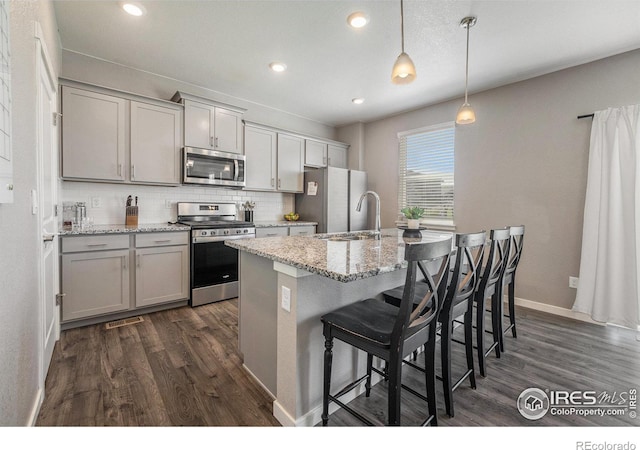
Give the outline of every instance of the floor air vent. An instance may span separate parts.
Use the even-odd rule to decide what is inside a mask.
[[[136,317],[128,318],[120,320],[109,322],[105,325],[106,330],[107,329],[111,329],[143,322],[144,320],[142,317],[138,316]]]

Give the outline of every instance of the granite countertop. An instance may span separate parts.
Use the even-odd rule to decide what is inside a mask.
[[[83,229],[73,229],[68,226],[62,227],[59,232],[60,236],[92,235],[97,234],[115,234],[134,233],[157,232],[190,231],[190,226],[179,224],[171,224],[164,222],[166,223],[152,224],[140,224],[136,226],[128,226],[123,224],[103,225],[93,225]]]
[[[404,259],[404,249],[406,241],[402,237],[403,231],[395,228],[382,230],[382,239],[338,240],[342,237],[358,234],[372,234],[372,231],[352,233],[335,233],[310,236],[288,236],[224,241],[226,245],[231,247],[342,282],[348,282],[398,270],[406,266]],[[432,242],[446,239],[452,236],[452,233],[423,230],[421,238],[413,238],[412,242]]]
[[[273,221],[260,221],[254,222],[255,228],[272,227],[281,227],[302,226],[315,226],[319,223],[315,222],[303,221],[290,221],[282,220],[280,221],[277,220]]]

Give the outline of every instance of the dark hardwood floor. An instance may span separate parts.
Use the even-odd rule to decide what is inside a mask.
[[[272,415],[272,399],[242,368],[237,346],[237,300],[229,300],[195,308],[185,307],[144,315],[144,322],[108,330],[102,324],[64,331],[55,349],[45,388],[45,398],[37,422],[37,426],[280,426]],[[477,390],[471,390],[466,382],[454,394],[456,417],[446,417],[439,385],[439,426],[640,426],[640,419],[623,416],[546,416],[534,422],[523,418],[516,409],[516,400],[523,390],[530,387],[553,390],[585,390],[619,392],[640,388],[640,346],[635,333],[621,328],[597,326],[520,308],[517,316],[518,338],[506,337],[506,353],[499,359],[489,356],[486,378],[478,377]],[[386,413],[386,383],[380,383],[373,388],[371,397],[355,399],[352,404],[383,420]],[[419,425],[424,415],[425,403],[405,391],[403,395],[403,425]],[[330,417],[330,426],[362,426],[359,422],[344,411],[338,411]],[[404,368],[404,383],[422,389],[423,374],[411,368]],[[464,360],[461,346],[454,345],[454,373],[461,373]]]
[[[45,388],[45,398],[37,422],[37,426],[279,426],[272,414],[272,399],[242,368],[237,347],[237,299],[195,308],[185,307],[144,315],[144,322],[108,330],[101,324],[63,331],[55,349]]]

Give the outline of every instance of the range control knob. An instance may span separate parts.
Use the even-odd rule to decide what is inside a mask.
[[[206,236],[208,235],[208,231],[201,231],[201,236]]]
[[[226,235],[230,234],[230,230],[226,229],[225,231],[224,229],[224,234]]]
[[[248,229],[244,229],[243,232],[243,233],[247,234],[249,230]]]
[[[241,234],[242,232],[242,230],[238,229],[237,231],[236,229],[236,234]]]

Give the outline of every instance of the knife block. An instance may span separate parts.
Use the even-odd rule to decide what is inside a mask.
[[[138,206],[127,206],[126,209],[126,220],[125,225],[128,226],[137,226],[138,224]]]

